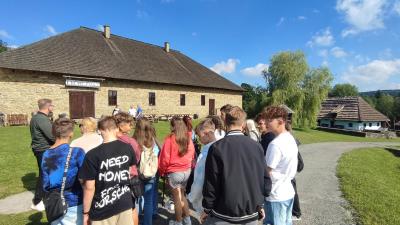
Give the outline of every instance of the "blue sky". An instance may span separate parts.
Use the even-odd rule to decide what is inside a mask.
[[[301,50],[305,52],[309,63],[312,67],[329,66],[335,77],[334,83],[349,82],[358,86],[361,91],[381,89],[400,89],[400,0],[275,0],[246,0],[142,0],[120,1],[32,1],[6,0],[1,3],[3,9],[0,15],[0,38],[12,47],[22,46],[82,26],[98,29],[102,24],[110,24],[112,33],[154,44],[163,45],[164,41],[169,41],[172,48],[180,51],[238,84],[244,82],[256,85],[266,85],[259,72],[267,67],[271,56],[279,51],[292,50]]]

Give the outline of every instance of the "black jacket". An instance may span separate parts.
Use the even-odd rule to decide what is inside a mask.
[[[262,146],[264,150],[264,157],[266,154],[266,152],[271,141],[272,142],[274,140],[275,136],[272,132],[267,132],[269,133],[265,133],[261,135],[261,139],[260,143]]]
[[[202,204],[206,212],[218,218],[231,223],[243,223],[253,221],[258,219],[258,211],[259,207],[263,207],[264,197],[270,193],[265,193],[270,186],[265,187],[265,176],[267,175],[262,146],[248,137],[243,135],[240,131],[231,131],[222,139],[218,141],[211,146],[206,160],[205,169],[205,177],[203,189],[203,200]]]
[[[32,140],[31,145],[33,151],[43,151],[47,149],[53,144],[54,144],[54,137],[52,133],[52,125],[50,119],[44,113],[40,112],[37,113],[37,114],[33,116],[30,122],[30,131]]]

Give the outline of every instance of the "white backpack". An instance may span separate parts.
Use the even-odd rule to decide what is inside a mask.
[[[157,172],[158,168],[158,156],[155,154],[153,148],[155,147],[148,148],[144,146],[142,146],[142,151],[140,159],[139,171],[142,178],[145,179],[149,179],[155,176]]]

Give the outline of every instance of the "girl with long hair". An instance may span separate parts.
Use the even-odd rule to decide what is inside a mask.
[[[192,165],[194,158],[194,147],[188,132],[187,127],[182,119],[175,117],[171,119],[171,133],[165,138],[159,159],[159,172],[161,176],[167,176],[175,207],[175,220],[170,220],[169,225],[182,225],[182,221],[186,225],[191,225],[190,214],[188,202],[185,196],[185,189],[191,170]]]
[[[142,160],[154,166],[152,160],[159,155],[160,150],[156,140],[156,134],[155,129],[152,125],[150,121],[145,118],[140,118],[136,123],[135,129],[133,137],[138,143],[141,153]],[[153,216],[157,216],[158,192],[158,183],[157,174],[154,174],[154,176],[148,177],[142,177],[144,185],[144,194],[142,198],[140,198],[139,205],[139,214],[141,214],[144,210],[143,225],[153,225]],[[155,169],[157,169],[157,164],[155,165]],[[145,168],[140,168],[141,170]],[[156,163],[157,163],[157,158],[156,159]]]

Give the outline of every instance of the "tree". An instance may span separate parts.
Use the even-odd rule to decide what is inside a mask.
[[[246,83],[241,83],[241,87],[245,90],[243,94],[243,108],[246,112],[249,118],[255,117],[255,115],[261,111],[267,104],[268,106],[268,100],[267,93],[266,89],[259,86],[255,87],[251,85]]]
[[[392,120],[395,118],[395,100],[393,96],[385,94],[381,94],[376,103],[376,109],[385,115]]]
[[[299,114],[298,119],[300,127],[306,127],[304,128],[315,127],[317,124],[317,117],[319,113],[322,103],[326,98],[331,87],[331,84],[333,80],[333,76],[329,69],[325,67],[321,68],[311,69],[305,77],[303,87],[304,95],[304,99],[303,106],[302,110],[296,112]]]
[[[6,51],[7,51],[7,43],[3,41],[0,39],[0,53]]]
[[[271,98],[271,103],[274,105],[285,104],[296,112],[300,111],[303,105],[304,97],[303,91],[301,87],[303,84],[304,79],[308,71],[308,65],[304,53],[300,51],[292,52],[289,51],[285,52],[281,52],[273,56],[271,60],[269,69],[263,73],[263,75],[267,83],[267,90]],[[296,114],[293,119],[294,126],[298,123]]]
[[[354,96],[358,96],[359,92],[357,87],[354,85],[347,83],[343,84],[336,84],[330,92],[329,95],[331,97],[341,97]]]

